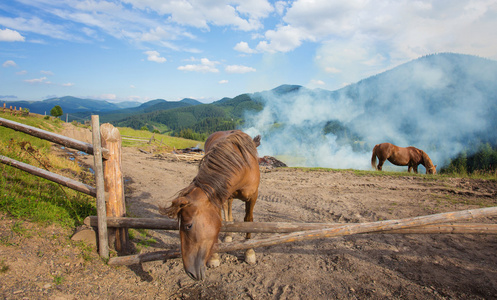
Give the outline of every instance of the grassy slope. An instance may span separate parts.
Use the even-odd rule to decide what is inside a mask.
[[[13,217],[45,223],[56,223],[66,226],[74,227],[80,224],[85,217],[96,212],[93,198],[88,196],[60,186],[52,182],[17,169],[4,164],[0,164],[0,210]],[[78,164],[66,158],[51,154],[51,144],[46,141],[0,126],[0,155],[23,162],[27,163],[42,169],[81,181],[80,176],[85,173]],[[62,128],[60,120],[46,120],[40,117],[17,117],[0,113],[0,117],[57,133]],[[90,182],[93,176],[89,175],[84,178]]]
[[[82,223],[86,216],[96,214],[94,198],[61,186],[52,182],[1,163],[0,164],[0,210],[11,217],[50,224],[56,223],[73,228]],[[80,167],[75,161],[56,155],[51,152],[52,147],[50,142],[0,126],[0,155],[26,163],[94,186],[94,176],[86,169]],[[123,147],[137,147],[150,146],[155,148],[153,152],[167,151],[197,146],[202,148],[204,143],[144,131],[127,128],[119,128],[121,135],[142,139],[149,139],[153,136],[155,141],[150,145],[143,141],[123,140]],[[33,114],[29,117],[15,116],[0,112],[0,117],[49,131],[58,133],[63,129],[62,121]]]

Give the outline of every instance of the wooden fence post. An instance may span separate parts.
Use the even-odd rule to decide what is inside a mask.
[[[100,256],[104,258],[109,258],[109,250],[107,228],[106,206],[105,199],[105,194],[103,170],[101,140],[99,120],[99,115],[91,115],[92,125],[92,131],[93,149],[94,161],[96,184],[96,195],[98,223],[99,251]]]
[[[103,161],[103,168],[105,183],[106,205],[107,217],[126,217],[126,212],[123,179],[121,164],[122,151],[121,148],[121,136],[118,129],[111,124],[107,123],[106,124],[102,124],[100,129],[102,140],[102,147],[103,147],[109,150],[109,157]],[[116,251],[120,253],[128,251],[128,228],[108,228],[110,246],[115,248]]]

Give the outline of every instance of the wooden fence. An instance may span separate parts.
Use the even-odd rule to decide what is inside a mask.
[[[47,179],[96,198],[97,206],[99,254],[104,258],[109,258],[109,240],[118,253],[127,249],[128,237],[127,228],[107,228],[107,217],[125,217],[125,209],[124,192],[121,165],[121,139],[118,129],[109,124],[99,125],[99,115],[92,115],[92,144],[87,143],[37,128],[2,118],[0,118],[0,125],[21,132],[90,154],[94,156],[94,168],[96,180],[96,188],[66,177],[0,155],[1,162],[40,177]]]
[[[115,246],[118,251],[125,249],[128,242],[127,228],[178,230],[177,221],[168,219],[126,218],[121,166],[121,137],[118,130],[109,124],[103,124],[100,128],[98,116],[92,116],[92,128],[93,144],[85,143],[39,129],[0,118],[0,125],[30,134],[72,148],[94,155],[96,183],[96,188],[91,187],[70,179],[0,156],[2,162],[69,187],[97,198],[97,216],[91,216],[85,219],[85,224],[99,228],[99,251],[101,256],[108,257],[108,229],[115,237]],[[444,213],[403,219],[351,224],[255,222],[236,222],[224,223],[221,231],[230,232],[276,233],[276,235],[264,238],[247,240],[243,242],[221,244],[216,246],[215,252],[223,252],[275,245],[285,243],[357,234],[373,233],[404,234],[443,234],[452,233],[497,234],[497,224],[451,224],[455,222],[483,217],[497,216],[497,207],[484,208]],[[170,258],[179,257],[181,251],[178,249],[110,258],[109,265],[126,265]]]

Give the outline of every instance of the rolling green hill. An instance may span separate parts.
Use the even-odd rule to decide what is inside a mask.
[[[196,133],[201,135],[196,138],[204,140],[207,135],[215,131],[235,129],[243,123],[243,114],[250,111],[253,112],[259,111],[263,108],[260,103],[251,99],[250,95],[244,94],[233,98],[224,98],[211,104],[201,104],[168,109],[158,109],[154,111],[129,116],[121,120],[114,121],[114,126],[129,127],[136,129],[147,127],[151,130],[160,128],[162,132],[169,132],[182,137],[192,138],[191,134]],[[159,107],[151,107],[152,110]]]

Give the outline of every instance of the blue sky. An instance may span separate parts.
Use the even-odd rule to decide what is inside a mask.
[[[308,87],[334,90],[427,54],[446,52],[470,54],[497,60],[497,0],[479,1],[443,0],[423,1],[401,0],[306,0],[284,1],[248,0],[125,0],[121,1],[73,0],[1,0],[0,8],[0,100],[38,100],[69,95],[78,97],[116,101],[146,101],[160,98],[173,101],[191,97],[206,103],[225,97],[271,89],[282,84],[296,84]]]

